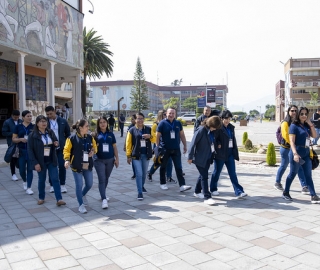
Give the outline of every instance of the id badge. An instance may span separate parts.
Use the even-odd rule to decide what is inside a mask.
[[[229,141],[229,148],[233,148],[233,140],[231,138]]]
[[[103,146],[103,152],[109,152],[109,144],[104,143]]]
[[[310,139],[308,138],[306,138],[305,147],[309,147],[310,145]]]
[[[88,162],[89,158],[88,156],[88,152],[85,151],[83,154],[83,160],[84,162]]]
[[[24,135],[24,139],[28,140],[26,139],[28,139],[28,135]]]
[[[44,147],[44,156],[50,156],[50,152],[51,148],[49,147]]]
[[[213,153],[215,150],[214,144],[211,144],[211,152]]]
[[[170,137],[171,139],[175,139],[175,132],[173,131],[170,132]]]
[[[89,163],[82,163],[82,169],[87,170],[89,169]]]
[[[140,146],[142,147],[146,147],[146,141],[144,140],[140,140]]]

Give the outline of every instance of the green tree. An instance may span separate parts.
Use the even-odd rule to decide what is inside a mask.
[[[249,115],[254,117],[255,116],[256,116],[260,114],[259,111],[258,111],[254,109],[255,110],[251,110],[249,111]]]
[[[113,61],[109,58],[114,54],[108,49],[109,45],[104,42],[102,36],[96,36],[97,31],[92,29],[87,32],[84,26],[83,33],[83,46],[84,71],[83,69],[84,79],[81,88],[81,106],[84,117],[86,113],[86,84],[87,77],[94,79],[96,78],[100,79],[103,74],[106,74],[109,78],[113,71]]]
[[[179,103],[179,98],[175,97],[171,97],[170,99],[164,100],[162,102],[164,106],[165,111],[166,110],[171,107],[172,108],[177,108]]]
[[[268,108],[264,115],[265,118],[269,118],[273,119],[275,115],[275,105],[269,105],[269,110]]]
[[[186,98],[183,103],[182,106],[183,108],[187,108],[190,111],[195,111],[197,106],[197,97],[188,97],[190,98]]]
[[[309,92],[310,96],[310,105],[316,106],[318,102],[318,93],[316,92]]]
[[[275,147],[273,143],[269,143],[267,151],[266,162],[269,166],[274,166],[276,163],[276,156]]]
[[[143,72],[142,67],[139,56],[136,65],[136,70],[134,74],[134,85],[131,90],[131,98],[130,96],[131,102],[131,109],[140,112],[143,110],[147,110],[149,108],[148,89],[145,80],[144,72]]]

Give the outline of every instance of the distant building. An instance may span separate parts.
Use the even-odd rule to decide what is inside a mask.
[[[90,86],[93,92],[91,100],[92,104],[92,111],[97,112],[113,113],[116,114],[117,110],[117,102],[121,97],[125,98],[120,102],[120,110],[128,115],[134,112],[131,108],[131,90],[134,85],[134,80],[122,80],[120,81],[109,81],[91,82]],[[149,110],[145,111],[146,114],[150,112],[154,113],[163,108],[162,100],[172,97],[176,97],[181,100],[180,104],[182,104],[186,98],[191,97],[203,96],[206,92],[206,88],[216,88],[215,97],[215,105],[220,106],[227,107],[227,99],[228,87],[225,85],[217,85],[173,86],[161,86],[145,81],[148,89],[148,95],[150,102]],[[178,114],[183,113],[188,111],[180,106],[177,108]]]
[[[320,80],[320,58],[291,58],[284,64],[285,82],[285,97],[284,95],[285,109],[291,104],[297,105],[299,107],[304,106],[309,108],[311,113],[314,112],[319,105],[319,97],[315,100],[312,99],[310,93],[319,94]]]
[[[276,87],[275,91],[276,103],[275,101],[276,106],[275,115],[275,121],[277,121],[279,122],[283,120],[285,116],[286,111],[285,108],[285,98],[284,100],[285,92],[285,82],[281,80],[276,84],[275,89]]]

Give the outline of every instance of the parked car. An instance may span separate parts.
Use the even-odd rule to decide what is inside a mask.
[[[196,114],[185,114],[177,118],[181,118],[182,120],[194,122],[196,121]]]

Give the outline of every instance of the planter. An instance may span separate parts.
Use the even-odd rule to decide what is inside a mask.
[[[240,120],[240,126],[247,126],[247,120]]]

